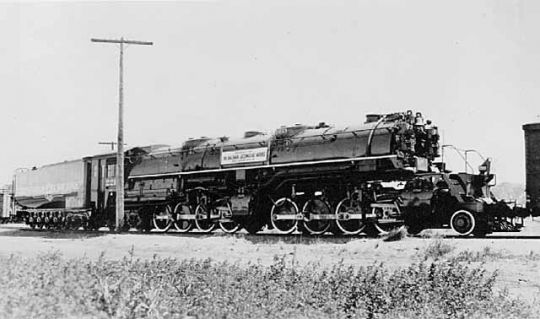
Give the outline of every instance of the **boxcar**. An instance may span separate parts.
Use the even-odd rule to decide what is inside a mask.
[[[531,123],[523,126],[525,137],[526,177],[527,208],[529,209],[534,216],[540,215],[540,123]]]

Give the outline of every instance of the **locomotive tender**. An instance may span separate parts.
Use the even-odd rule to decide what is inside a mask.
[[[368,115],[365,124],[337,127],[320,123],[314,126],[300,125],[278,128],[272,135],[250,130],[241,138],[232,139],[227,137],[190,139],[178,147],[159,145],[132,148],[125,152],[125,228],[166,231],[172,227],[183,233],[195,228],[202,232],[210,232],[218,227],[230,234],[242,228],[253,234],[266,227],[281,233],[291,233],[298,230],[308,234],[318,235],[328,232],[347,234],[365,233],[374,235],[405,223],[413,233],[428,227],[450,227],[462,235],[484,235],[495,230],[517,230],[520,225],[514,223],[512,218],[523,213],[493,199],[489,187],[494,178],[487,167],[478,174],[450,174],[434,161],[439,155],[438,130],[418,112],[407,111],[402,113]],[[28,224],[33,227],[98,229],[104,225],[114,229],[116,154],[108,153],[16,173],[14,197]]]

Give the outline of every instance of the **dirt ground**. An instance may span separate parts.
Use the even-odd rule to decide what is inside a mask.
[[[114,234],[103,231],[97,232],[82,232],[35,231],[23,225],[0,225],[0,257],[7,257],[13,255],[31,257],[40,253],[52,251],[59,252],[67,258],[76,258],[83,257],[96,260],[103,252],[108,259],[118,259],[133,253],[135,258],[145,259],[154,257],[184,259],[203,259],[210,258],[216,261],[271,264],[275,256],[286,256],[290,260],[294,259],[301,265],[314,262],[328,267],[340,261],[347,265],[367,266],[379,261],[392,268],[403,267],[424,260],[426,248],[437,241],[450,245],[454,249],[445,257],[456,256],[462,251],[479,252],[489,250],[491,258],[482,259],[487,270],[499,272],[498,288],[508,288],[511,295],[523,298],[531,302],[540,302],[540,219],[535,220],[527,219],[523,231],[519,233],[501,233],[489,235],[483,239],[446,236],[441,239],[440,235],[449,235],[449,231],[436,231],[428,230],[426,237],[410,237],[394,242],[386,242],[381,239],[357,237],[327,237],[311,238],[298,235],[288,236],[280,236],[269,234],[250,236],[245,234],[227,235],[218,232],[210,235],[198,234],[155,233],[141,234],[133,232],[124,234]]]

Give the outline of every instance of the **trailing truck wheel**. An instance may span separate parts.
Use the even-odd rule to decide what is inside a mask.
[[[358,234],[363,231],[366,226],[362,219],[352,219],[348,217],[354,216],[357,217],[362,214],[362,210],[360,206],[360,202],[353,200],[349,198],[346,198],[341,201],[338,204],[335,211],[336,217],[336,225],[341,232],[346,235],[354,235]]]
[[[207,218],[209,217],[209,213],[208,209],[205,205],[199,204],[196,209],[195,214],[195,224],[197,229],[202,232],[208,233],[212,231],[216,228],[216,224],[214,220]]]
[[[331,225],[331,220],[327,219],[317,219],[317,217],[321,217],[321,215],[328,215],[332,214],[331,208],[329,204],[323,200],[317,199],[310,199],[304,206],[302,210],[305,215],[304,216],[303,226],[308,233],[314,235],[319,235],[323,234],[328,231]]]
[[[291,199],[287,198],[282,198],[277,201],[273,204],[271,211],[271,222],[274,228],[280,233],[285,234],[289,234],[293,232],[297,229],[298,224],[298,220],[296,219],[298,212],[298,207]]]
[[[470,235],[474,231],[476,224],[476,220],[472,213],[468,211],[464,210],[457,210],[452,216],[450,220],[450,225],[452,229],[460,235],[465,236]]]
[[[365,234],[369,237],[373,238],[378,237],[380,233],[379,228],[378,230],[372,222],[364,227],[363,232]]]
[[[239,230],[240,228],[240,224],[236,221],[232,219],[232,210],[229,203],[225,200],[223,200],[219,203],[223,204],[219,210],[220,214],[219,228],[226,233],[232,234]],[[226,207],[226,211],[222,209]]]
[[[193,226],[192,220],[182,219],[178,217],[184,217],[192,214],[191,208],[187,205],[180,203],[175,206],[173,216],[174,221],[174,225],[177,231],[182,232],[187,232],[191,230]]]
[[[261,221],[259,217],[255,212],[251,211],[249,215],[244,219],[242,227],[250,234],[253,235],[260,231],[264,228],[265,224]]]
[[[378,232],[378,235],[388,235],[391,231],[396,230],[400,230],[405,227],[404,225],[388,224],[382,224],[374,223],[373,225]]]
[[[156,228],[158,231],[165,232],[171,227],[173,221],[172,216],[172,209],[170,205],[164,205],[166,206],[161,206],[157,207],[153,215],[153,220],[152,220],[154,228]]]
[[[240,224],[234,221],[221,222],[220,220],[219,225],[219,227],[225,232],[231,234],[235,233],[236,232],[240,229]]]

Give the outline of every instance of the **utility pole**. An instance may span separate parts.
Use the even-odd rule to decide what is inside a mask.
[[[123,38],[119,40],[111,39],[101,39],[91,38],[91,42],[108,43],[120,44],[119,73],[119,102],[118,131],[117,154],[116,197],[116,231],[120,231],[123,229],[124,215],[124,174],[123,127],[123,64],[124,44],[145,45],[153,45],[153,42],[127,40]]]

